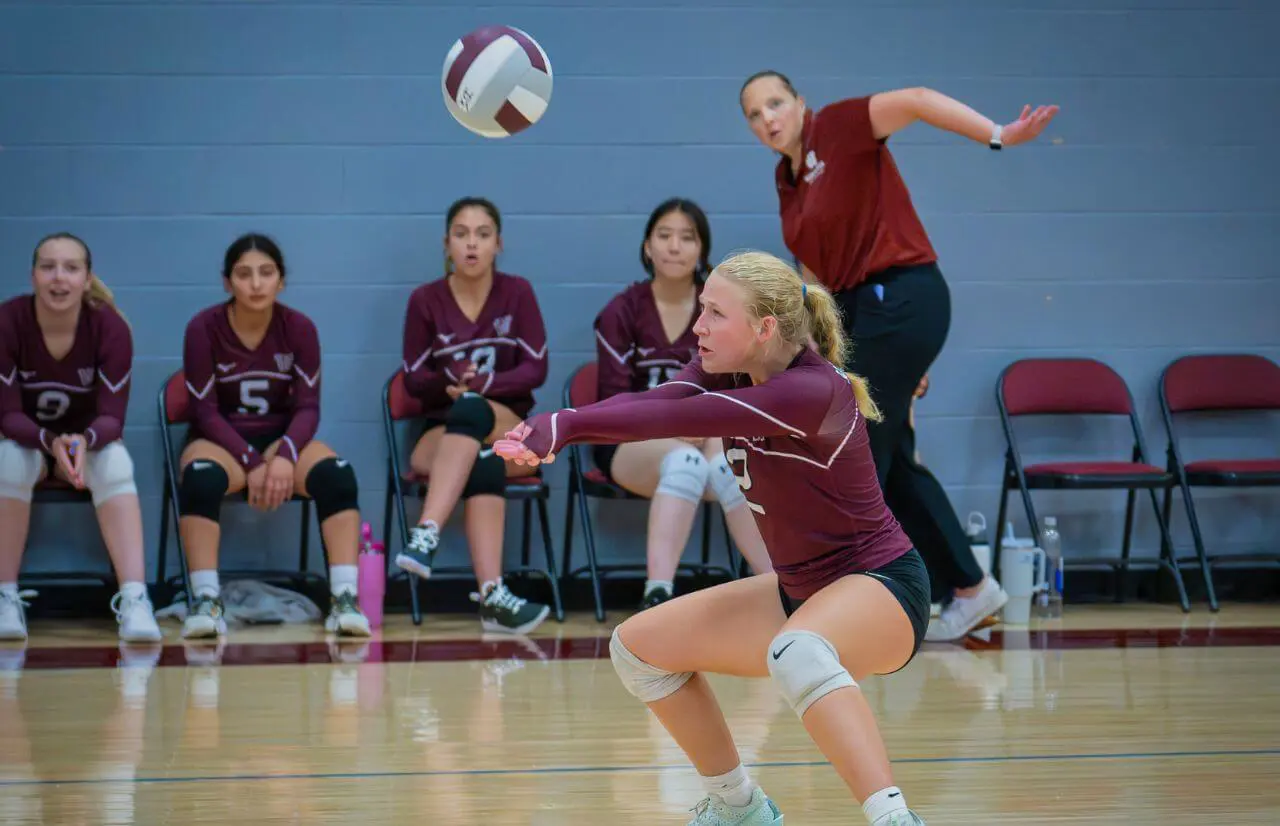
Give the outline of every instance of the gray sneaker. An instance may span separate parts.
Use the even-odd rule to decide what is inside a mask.
[[[895,812],[875,822],[874,826],[925,826],[925,822],[916,814],[912,810]]]
[[[411,530],[408,546],[395,556],[395,564],[401,569],[425,579],[430,578],[434,555],[439,543],[439,530],[433,525],[418,525]]]
[[[487,631],[514,634],[527,634],[543,622],[549,614],[550,606],[530,602],[522,598],[517,597],[509,591],[503,582],[499,581],[487,594],[473,593],[470,599],[480,603],[479,611],[483,629]]]
[[[777,806],[765,795],[760,787],[755,787],[751,800],[745,807],[736,807],[728,805],[719,795],[710,795],[694,808],[695,816],[686,826],[766,826],[783,824],[783,816]]]
[[[184,622],[182,634],[184,639],[203,639],[224,637],[227,633],[227,626],[224,615],[224,607],[220,598],[203,595],[197,597],[189,615]]]

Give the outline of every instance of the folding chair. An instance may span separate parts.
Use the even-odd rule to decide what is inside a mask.
[[[1169,439],[1167,450],[1168,467],[1181,491],[1206,586],[1211,611],[1219,608],[1211,573],[1211,562],[1280,561],[1278,555],[1207,555],[1191,493],[1191,487],[1220,488],[1280,487],[1280,458],[1228,459],[1202,459],[1185,463],[1175,433],[1175,417],[1184,418],[1193,413],[1234,414],[1259,411],[1280,411],[1280,366],[1262,356],[1246,354],[1186,355],[1173,361],[1161,373],[1159,392],[1162,414]],[[1166,490],[1164,500],[1164,519],[1169,520],[1173,495],[1171,488]]]
[[[189,398],[183,373],[180,369],[169,377],[158,394],[158,413],[163,450],[165,475],[163,485],[160,533],[158,552],[156,583],[172,586],[175,580],[180,580],[190,606],[193,597],[190,587],[188,563],[180,532],[176,529],[179,517],[177,499],[180,451],[175,452],[172,430],[176,427],[189,424]],[[248,570],[232,570],[219,567],[220,575],[225,578],[248,577],[273,580],[285,580],[299,590],[309,582],[326,583],[328,578],[309,571],[309,526],[311,510],[311,499],[294,494],[290,501],[301,504],[301,529],[298,570],[294,571]],[[175,539],[181,566],[181,576],[166,579],[168,535],[171,517],[175,528]],[[241,493],[242,497],[247,501],[247,493]]]
[[[419,402],[410,395],[404,385],[403,371],[397,370],[384,386],[382,403],[385,434],[388,452],[387,483],[384,518],[384,534],[390,543],[393,510],[398,518],[402,548],[409,545],[411,525],[405,506],[404,498],[411,494],[419,498],[425,498],[429,479],[402,467],[401,450],[396,432],[396,424],[423,419],[423,411]],[[555,617],[560,622],[564,622],[564,613],[550,532],[547,505],[550,490],[539,472],[534,475],[508,479],[503,497],[508,501],[517,501],[522,504],[521,565],[503,569],[506,573],[521,574],[545,579],[550,587]],[[531,530],[532,508],[536,501],[547,568],[543,569],[531,565]],[[423,621],[419,593],[420,578],[414,574],[399,574],[409,580],[412,619],[416,625]],[[433,567],[433,574],[473,574],[471,567],[438,567]]]
[[[91,504],[92,498],[89,490],[78,490],[62,480],[51,475],[36,485],[32,498],[32,505],[51,504]],[[108,573],[73,571],[34,571],[19,574],[19,578],[23,583],[32,582],[61,582],[89,580],[102,583],[104,587],[110,588],[116,583],[114,572]]]
[[[587,461],[586,445],[574,444],[569,447],[569,481],[562,566],[569,580],[590,572],[597,620],[604,623],[606,617],[601,588],[601,579],[610,573],[644,571],[647,566],[641,563],[599,565],[588,499],[649,501],[611,482],[603,471]],[[734,551],[727,523],[722,516],[728,560],[728,568],[710,564],[711,527],[713,516],[713,504],[705,501],[702,506],[702,546],[700,563],[680,563],[677,569],[696,574],[722,574],[731,578],[735,577]],[[579,366],[566,381],[563,393],[563,407],[580,407],[598,401],[597,363],[593,361]],[[575,502],[583,523],[588,565],[571,570],[571,560]],[[739,575],[746,564],[744,559],[739,567]]]
[[[1146,461],[1148,455],[1129,389],[1121,377],[1108,366],[1094,359],[1026,359],[1013,362],[1001,372],[997,384],[997,400],[1007,445],[997,525],[1004,525],[1009,491],[1020,491],[1035,543],[1040,544],[1040,529],[1030,493],[1030,489],[1077,490],[1127,490],[1127,498],[1121,558],[1077,558],[1069,560],[1073,567],[1108,565],[1115,572],[1118,586],[1116,600],[1121,602],[1126,571],[1132,566],[1153,564],[1172,573],[1184,613],[1191,609],[1166,522],[1155,492],[1173,486],[1173,474]],[[1125,416],[1129,420],[1134,440],[1130,461],[1081,461],[1049,462],[1024,466],[1016,444],[1012,419],[1018,416]],[[1161,536],[1160,556],[1154,560],[1131,560],[1130,551],[1136,493],[1147,489]],[[1003,533],[997,529],[993,561],[998,565]]]

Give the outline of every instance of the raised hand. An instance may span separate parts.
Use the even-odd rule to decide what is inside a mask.
[[[1029,142],[1039,136],[1044,129],[1060,109],[1058,105],[1038,106],[1033,111],[1031,105],[1025,105],[1018,119],[1002,127],[1001,140],[1002,144],[1007,147]]]

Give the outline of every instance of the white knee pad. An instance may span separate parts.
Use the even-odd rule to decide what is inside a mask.
[[[725,512],[730,512],[747,503],[747,501],[730,466],[724,453],[719,453],[711,460],[709,472],[709,484]]]
[[[100,450],[91,452],[85,457],[84,472],[85,483],[90,492],[95,508],[120,495],[137,493],[134,477],[134,465],[128,452],[122,442],[116,440]]]
[[[840,663],[837,652],[833,645],[823,637],[809,630],[783,631],[774,638],[767,653],[767,665],[771,675],[786,700],[800,717],[818,700],[835,690],[846,687],[856,687],[857,683]]]
[[[669,696],[677,691],[693,676],[693,672],[677,673],[668,672],[645,663],[630,652],[622,641],[616,628],[610,642],[611,659],[618,675],[629,692],[645,703],[651,703]]]
[[[660,466],[660,478],[655,492],[665,494],[695,503],[699,503],[707,486],[709,475],[709,465],[702,453],[691,445],[683,445],[674,449],[664,456]]]
[[[31,502],[33,490],[39,480],[44,463],[44,458],[41,452],[35,449],[25,448],[10,440],[0,440],[0,498]]]

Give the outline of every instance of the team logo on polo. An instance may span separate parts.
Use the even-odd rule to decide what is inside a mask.
[[[811,184],[820,176],[825,169],[825,162],[818,159],[814,150],[810,150],[807,154],[805,160],[805,165],[806,171],[804,177],[806,183]]]

